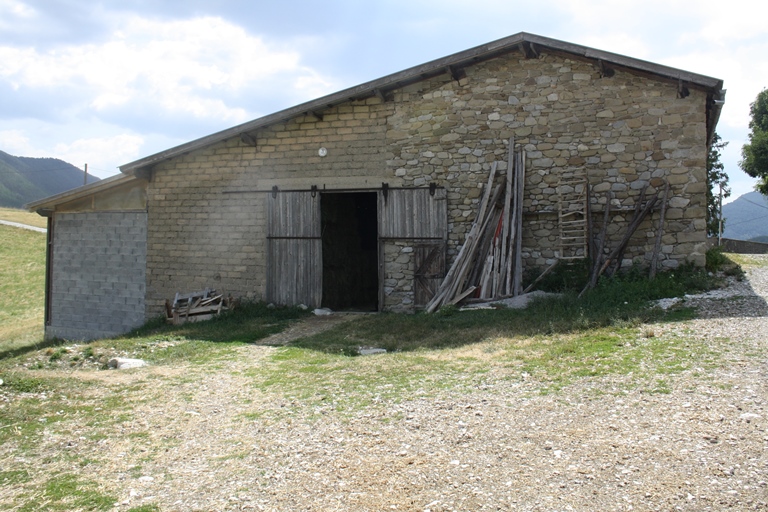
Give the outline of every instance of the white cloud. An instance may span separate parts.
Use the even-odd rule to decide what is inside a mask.
[[[0,149],[5,152],[16,156],[39,157],[51,157],[58,158],[78,167],[82,168],[85,163],[89,163],[89,173],[96,175],[103,178],[118,173],[117,165],[137,159],[142,155],[142,147],[145,142],[143,137],[133,134],[122,134],[104,137],[96,137],[75,139],[69,142],[58,142],[51,146],[40,146],[35,143],[26,135],[27,131],[15,130],[2,130],[0,134]],[[43,138],[37,142],[47,140]]]
[[[143,136],[124,134],[110,137],[98,138],[77,139],[70,143],[59,143],[54,146],[53,153],[58,158],[78,166],[88,163],[92,170],[101,175],[117,174],[118,169],[114,167],[110,168],[112,162],[124,163],[136,159],[144,142]]]
[[[24,3],[16,0],[0,0],[0,19],[5,19],[8,23],[10,22],[9,18],[13,17],[24,18],[32,18],[35,14],[35,10]]]
[[[0,150],[15,156],[41,156],[43,155],[34,154],[34,149],[28,137],[20,130],[4,130],[0,131]]]
[[[114,108],[129,108],[132,103],[149,104],[169,115],[183,114],[199,119],[215,119],[218,123],[233,124],[247,120],[250,114],[245,108],[227,103],[223,98],[257,93],[259,89],[267,88],[276,77],[288,75],[292,78],[294,95],[305,100],[307,94],[328,93],[334,85],[315,71],[301,64],[301,54],[295,49],[276,49],[236,25],[216,17],[205,17],[176,21],[158,21],[133,16],[122,19],[109,40],[100,44],[71,45],[44,52],[31,48],[0,47],[0,80],[5,81],[15,89],[26,88],[54,89],[65,83],[88,95],[90,106],[96,113]]]

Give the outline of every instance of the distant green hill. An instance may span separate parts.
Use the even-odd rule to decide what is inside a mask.
[[[723,216],[725,220],[725,227],[722,237],[740,240],[751,240],[757,237],[768,236],[768,197],[756,192],[750,192],[739,197],[730,203],[723,206]]]
[[[83,185],[84,171],[60,159],[45,158],[16,157],[0,151],[0,207],[21,208],[24,204],[75,188]],[[89,175],[88,183],[99,181],[99,178]]]

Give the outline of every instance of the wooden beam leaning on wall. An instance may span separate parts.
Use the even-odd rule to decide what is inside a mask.
[[[525,174],[524,151],[514,152],[514,139],[509,140],[509,159],[505,181],[494,186],[497,162],[493,163],[477,215],[454,262],[433,298],[424,309],[428,312],[432,312],[445,305],[456,304],[474,293],[478,293],[480,299],[493,300],[519,295],[522,290],[522,220]]]

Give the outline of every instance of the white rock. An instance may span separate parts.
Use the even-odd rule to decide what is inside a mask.
[[[316,308],[318,309],[314,309],[313,313],[317,316],[328,316],[333,314],[333,311],[327,308]]]
[[[386,349],[370,347],[359,347],[358,350],[359,355],[372,355],[388,353]]]
[[[122,358],[114,358],[108,361],[108,367],[112,369],[125,369],[138,368],[143,367],[149,364],[145,361],[140,359]]]

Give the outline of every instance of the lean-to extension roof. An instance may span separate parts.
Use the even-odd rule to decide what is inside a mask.
[[[523,32],[398,72],[241,124],[124,165],[119,167],[123,173],[132,174],[148,169],[165,160],[235,137],[250,138],[249,132],[303,115],[313,115],[326,109],[348,101],[362,99],[373,96],[385,97],[388,92],[419,81],[447,73],[455,79],[463,77],[463,69],[474,64],[513,52],[520,52],[527,58],[536,58],[541,52],[556,52],[593,61],[604,75],[611,76],[614,68],[653,75],[663,79],[677,82],[680,92],[684,96],[691,87],[703,89],[708,92],[707,109],[708,141],[711,141],[724,102],[725,92],[722,80],[654,63],[532,34]]]
[[[137,180],[133,175],[118,174],[101,180],[35,201],[29,203],[23,206],[29,211],[35,211],[42,215],[48,215],[58,205],[90,196],[97,193]]]

